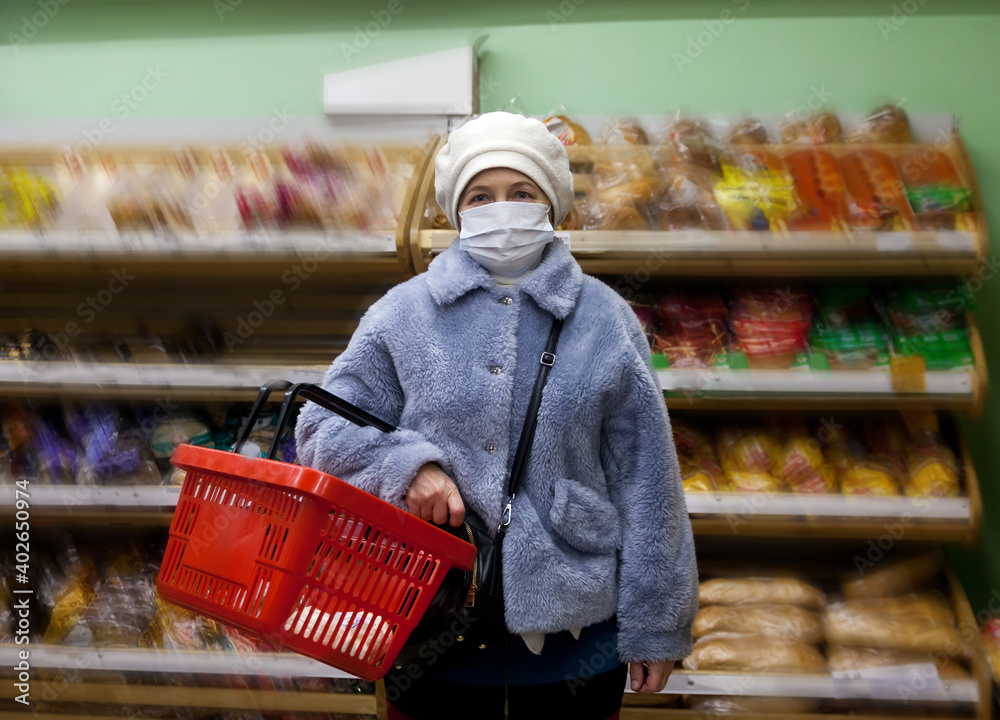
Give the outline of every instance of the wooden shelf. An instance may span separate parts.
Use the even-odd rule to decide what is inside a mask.
[[[251,674],[271,677],[354,678],[354,676],[333,667],[294,653],[257,653],[250,655],[231,653],[188,651],[167,651],[121,648],[69,647],[46,645],[30,645],[30,667],[37,669],[53,669],[73,667],[90,671],[109,671],[221,675],[225,676]],[[0,662],[4,666],[17,664],[18,651],[25,647],[13,645],[0,645]]]
[[[199,365],[172,365],[128,363],[80,363],[39,361],[0,363],[0,395],[17,397],[86,396],[108,398],[138,398],[164,395],[180,399],[207,399],[252,400],[261,386],[271,380],[280,378],[295,382],[320,382],[328,366],[256,365],[205,364]]]
[[[290,711],[359,714],[376,714],[376,701],[374,694],[360,695],[319,692],[293,692],[289,691],[143,685],[127,685],[104,683],[69,683],[56,692],[49,687],[49,682],[33,682],[32,697],[43,697],[47,689],[61,702],[75,702],[109,704],[230,709],[248,709],[268,711]],[[0,693],[0,699],[12,699],[18,694],[12,683],[3,683]]]
[[[889,276],[962,274],[976,272],[981,261],[981,233],[955,231],[941,232],[856,232],[852,236],[831,232],[799,232],[781,236],[767,232],[653,231],[581,231],[560,232],[568,237],[572,251],[585,273],[659,276],[698,275],[727,277],[732,276]],[[458,234],[453,230],[425,230],[419,230],[419,249],[424,267],[434,255],[447,249]]]

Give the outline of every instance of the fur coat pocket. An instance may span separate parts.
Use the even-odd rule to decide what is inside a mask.
[[[572,547],[584,553],[605,554],[613,552],[621,547],[621,526],[617,509],[610,501],[592,489],[566,478],[557,478],[554,488],[554,497],[549,518],[554,531]]]

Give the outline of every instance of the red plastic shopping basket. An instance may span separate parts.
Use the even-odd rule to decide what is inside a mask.
[[[298,394],[325,406],[358,423],[392,430],[389,425],[317,387],[300,383],[287,390],[268,458],[251,458],[238,453],[272,390],[289,388],[289,382],[277,381],[263,387],[233,453],[181,444],[170,462],[187,471],[157,582],[158,593],[176,604],[368,680],[383,678],[453,565],[471,571],[476,547],[328,474],[272,459]]]

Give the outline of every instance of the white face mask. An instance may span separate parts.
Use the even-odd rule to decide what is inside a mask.
[[[461,218],[460,247],[468,252],[486,269],[498,275],[509,278],[517,278],[529,271],[540,257],[546,245],[554,239],[554,230],[548,218],[549,206],[539,203],[517,202],[495,202],[459,212]]]

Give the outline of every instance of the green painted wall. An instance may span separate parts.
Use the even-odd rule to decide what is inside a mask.
[[[267,116],[277,107],[301,117],[320,116],[320,78],[323,73],[458,45],[486,33],[483,110],[497,109],[517,94],[523,112],[540,115],[559,103],[578,114],[697,112],[784,112],[802,106],[818,89],[843,111],[862,111],[901,97],[910,112],[950,111],[962,115],[965,134],[992,219],[1000,218],[1000,136],[993,127],[1000,114],[1000,2],[984,0],[648,0],[633,2],[594,0],[472,2],[441,0],[371,0],[364,2],[301,0],[64,0],[0,0],[0,120],[93,119],[109,116],[116,98],[142,81],[150,65],[168,74],[129,115],[135,118]],[[999,462],[992,451],[1000,433],[1000,401],[990,402],[981,420],[966,424],[983,487],[986,516],[981,542],[975,551],[953,553],[975,608],[983,608],[1000,581],[1000,526],[989,521],[1000,514]],[[1000,283],[987,281],[976,298],[993,376],[1000,377]],[[378,16],[389,23],[364,38],[356,33]]]

